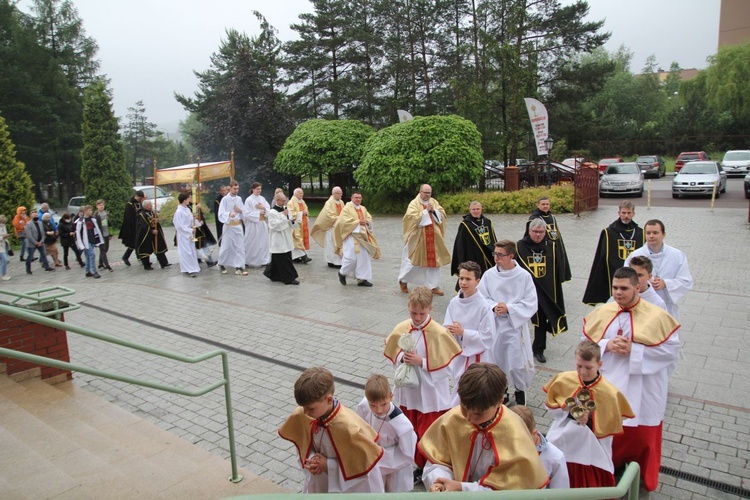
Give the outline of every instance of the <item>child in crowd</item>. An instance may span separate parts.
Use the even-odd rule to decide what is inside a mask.
[[[386,340],[385,355],[397,368],[402,364],[409,364],[416,374],[417,385],[396,387],[394,391],[394,396],[401,409],[412,424],[419,440],[435,420],[452,407],[450,381],[452,361],[461,353],[461,348],[449,331],[431,318],[433,294],[428,287],[416,287],[409,292],[407,303],[411,318],[398,324]],[[426,458],[417,449],[414,459],[417,468],[414,472],[414,481],[419,482]],[[400,345],[404,336],[410,336],[413,349],[405,351]]]
[[[469,365],[475,362],[488,361],[488,349],[492,348],[494,329],[494,316],[491,305],[482,294],[477,293],[477,287],[480,282],[482,271],[479,265],[471,260],[458,265],[459,274],[458,285],[460,290],[458,295],[452,298],[445,313],[444,326],[455,338],[462,349],[462,353],[456,357],[452,365],[454,385],[452,400],[452,406],[459,405],[459,398],[454,386]]]
[[[530,432],[540,458],[550,478],[548,488],[553,489],[553,488],[564,489],[569,488],[569,477],[564,454],[554,445],[547,440],[543,434],[538,431],[533,413],[527,406],[521,405],[515,405],[509,409],[520,416]]]
[[[400,409],[392,403],[393,395],[387,378],[383,375],[375,374],[368,379],[365,385],[365,396],[356,408],[356,412],[377,431],[377,442],[385,451],[383,458],[378,465],[382,475],[386,492],[408,492],[413,490],[412,464],[415,451],[417,438],[412,425]]]
[[[635,416],[625,396],[612,384],[602,377],[599,371],[602,365],[600,345],[590,340],[583,340],[575,350],[576,370],[558,373],[542,388],[547,394],[546,404],[554,419],[546,438],[565,454],[570,481],[570,486],[574,488],[615,486],[614,469],[612,457],[612,442],[615,435],[623,433],[622,419]]]
[[[6,225],[7,223],[7,217],[4,215],[0,215],[0,280],[7,281],[11,279],[7,274],[8,252],[7,254],[6,243],[9,238]]]
[[[469,366],[458,382],[458,391],[461,404],[441,416],[427,431],[419,442],[418,447],[428,460],[423,476],[424,484],[428,491],[467,491],[537,489],[545,488],[548,483],[548,476],[526,426],[521,418],[502,404],[507,386],[506,376],[498,366],[488,363],[476,363]]]
[[[383,480],[378,465],[385,452],[376,442],[377,434],[361,417],[341,404],[334,396],[334,377],[330,371],[322,367],[313,367],[304,371],[294,384],[294,397],[298,405],[278,431],[279,436],[295,444],[305,475],[302,493],[373,493],[384,492]]]

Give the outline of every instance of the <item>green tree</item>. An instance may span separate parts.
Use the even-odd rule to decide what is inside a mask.
[[[288,138],[274,161],[274,167],[277,171],[302,177],[315,175],[351,172],[362,160],[364,146],[367,140],[374,132],[371,127],[356,120],[333,120],[313,119],[299,125]]]
[[[354,177],[363,188],[373,192],[388,192],[396,195],[411,193],[422,183],[430,183],[436,192],[443,192],[473,184],[481,177],[483,170],[483,158],[480,133],[472,122],[457,116],[428,116],[393,125],[377,132],[367,141],[363,161],[354,173]]]
[[[162,134],[157,128],[156,124],[149,121],[146,115],[146,110],[143,101],[137,101],[134,106],[128,107],[127,122],[123,136],[126,158],[130,166],[133,186],[139,184],[138,174],[140,173],[142,178],[152,174],[144,170],[143,166],[151,161],[155,156],[156,147],[155,142]]]
[[[738,135],[750,135],[750,41],[741,44],[723,47],[718,52],[716,56],[711,59],[711,64],[705,71],[705,79],[707,103],[719,119],[719,125],[724,133]]]
[[[93,204],[98,198],[106,200],[112,226],[119,227],[123,218],[124,208],[132,193],[125,163],[122,144],[118,131],[119,125],[112,108],[110,93],[104,81],[99,80],[90,85],[84,96],[84,120],[82,128],[83,147],[82,152],[83,163],[81,171],[87,203]]]
[[[34,202],[33,186],[31,178],[26,171],[24,164],[16,159],[15,147],[11,139],[4,117],[0,116],[0,192],[4,194],[0,199],[0,214],[5,214],[9,222],[15,215],[17,206],[33,207]]]

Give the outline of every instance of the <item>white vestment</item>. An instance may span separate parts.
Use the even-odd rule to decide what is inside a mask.
[[[175,228],[177,236],[177,240],[178,258],[181,272],[192,273],[200,272],[200,267],[197,261],[197,254],[193,237],[193,225],[198,224],[195,220],[193,214],[187,206],[180,204],[175,211],[173,218],[173,224]]]
[[[237,268],[241,269],[245,267],[245,257],[244,236],[242,223],[243,219],[243,201],[241,197],[228,194],[223,197],[219,206],[218,215],[219,221],[224,224],[222,235],[218,262],[220,266]],[[241,210],[239,213],[235,211],[235,207]]]
[[[271,253],[284,253],[292,251],[293,247],[292,234],[292,221],[282,212],[275,210],[271,210],[267,213],[269,232],[269,248]]]
[[[452,400],[450,386],[451,369],[449,364],[442,368],[429,372],[426,365],[427,359],[426,345],[421,327],[427,324],[432,318],[428,318],[421,326],[410,333],[416,344],[414,352],[422,358],[422,366],[411,365],[416,372],[419,382],[417,387],[395,387],[393,391],[395,401],[410,410],[416,410],[422,413],[428,413],[442,411],[452,408]],[[398,367],[405,352],[401,351],[394,362],[394,367]]]
[[[369,252],[363,245],[359,245],[359,252],[356,251],[355,240],[352,234],[363,232],[361,226],[356,226],[350,235],[346,237],[342,243],[342,253],[340,274],[346,276],[353,273],[356,279],[361,280],[372,280],[372,257]],[[331,247],[336,245],[331,241]],[[370,222],[370,231],[373,230]],[[326,234],[334,232],[329,230]],[[326,250],[329,248],[327,241]]]
[[[248,267],[261,267],[266,265],[270,262],[269,239],[269,234],[267,222],[268,215],[270,211],[270,206],[266,199],[261,196],[253,194],[246,199],[244,205],[245,235],[244,234],[245,256],[245,262]],[[265,214],[261,220],[261,211],[265,211]],[[258,208],[257,204],[261,204],[264,208]]]
[[[426,286],[431,289],[439,288],[440,282],[440,267],[426,267],[414,266],[409,258],[408,242],[404,247],[398,281],[418,286]],[[439,224],[442,219],[440,210],[435,210],[432,214],[425,209],[422,212],[422,217],[419,226],[427,226],[433,224],[433,215]]]
[[[553,421],[547,434],[547,439],[564,453],[566,462],[596,467],[614,474],[614,466],[612,460],[612,435],[599,439],[588,426],[580,424],[569,417],[569,413],[562,409],[552,409],[548,408],[548,412],[552,415]]]
[[[453,335],[462,348],[462,353],[455,357],[452,364],[453,388],[452,401],[453,407],[461,403],[457,391],[458,382],[468,366],[474,363],[488,361],[489,351],[493,344],[494,334],[494,314],[492,310],[492,306],[480,292],[476,291],[471,297],[465,298],[462,292],[450,300],[445,315],[444,324],[446,328],[456,322],[460,323],[464,330],[463,335]]]
[[[511,270],[503,270],[497,265],[485,271],[477,290],[487,299],[493,309],[499,303],[506,303],[508,312],[500,316],[495,313],[495,338],[490,353],[489,360],[499,366],[505,373],[508,379],[508,384],[513,386],[518,391],[524,391],[530,387],[535,371],[528,322],[538,310],[537,292],[531,274],[515,264]]]
[[[625,261],[625,267],[629,266],[630,260],[635,256],[646,256],[653,262],[653,276],[663,279],[667,288],[655,292],[665,301],[666,309],[673,317],[679,321],[679,309],[677,303],[692,289],[693,281],[686,256],[682,251],[663,243],[662,251],[653,254],[646,244],[631,253]]]
[[[384,448],[384,455],[377,464],[382,474],[386,492],[408,492],[413,490],[413,475],[412,466],[417,440],[416,434],[411,423],[405,415],[392,402],[386,414],[382,418],[376,415],[371,411],[367,398],[363,398],[356,408],[356,413],[362,417],[378,434],[377,444]]]
[[[490,468],[495,466],[494,453],[483,452],[481,434],[480,433],[472,448],[472,455],[469,463],[473,466],[471,470],[472,475],[478,478],[472,482],[461,482],[462,491],[493,491],[492,488],[481,485],[478,481],[481,476],[480,471],[486,471]],[[462,478],[455,478],[452,470],[446,466],[432,463],[428,460],[425,465],[422,476],[423,484],[428,492],[438,478],[444,478],[461,481]]]
[[[539,431],[539,436],[541,441],[537,448],[541,460],[547,472],[550,479],[547,488],[550,489],[565,489],[570,488],[569,474],[567,468],[565,455],[562,451],[549,441]]]
[[[384,492],[383,480],[379,468],[379,464],[375,465],[367,474],[347,481],[343,476],[337,460],[337,453],[328,433],[323,427],[319,425],[313,433],[313,445],[307,458],[311,458],[318,452],[327,457],[327,472],[316,475],[311,474],[308,469],[304,469],[304,481],[302,493],[380,493]]]
[[[674,370],[679,354],[680,345],[679,328],[665,341],[655,346],[647,346],[634,342],[629,356],[606,351],[607,342],[618,335],[618,329],[625,338],[632,338],[630,311],[623,311],[612,320],[599,343],[602,354],[602,363],[601,374],[623,393],[636,416],[632,419],[625,419],[622,426],[635,427],[640,425],[647,426],[657,426],[663,421],[666,410],[669,374]]]

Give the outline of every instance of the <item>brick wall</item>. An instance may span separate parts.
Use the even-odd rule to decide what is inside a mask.
[[[0,314],[0,347],[11,349],[68,362],[70,361],[66,330],[60,330],[6,315]],[[41,378],[46,379],[63,375],[68,379],[72,378],[71,372],[47,366],[33,364],[19,360],[0,356],[0,363],[5,363],[8,376],[39,366],[41,370]],[[60,320],[65,321],[61,314]]]

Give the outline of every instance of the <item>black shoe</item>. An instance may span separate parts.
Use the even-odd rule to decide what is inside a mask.
[[[67,264],[65,267],[66,270],[70,270],[71,269]]]
[[[172,265],[173,264],[169,263],[160,267],[162,268],[162,269],[171,267]]]
[[[101,275],[97,273],[95,273],[94,275],[93,273],[93,278],[97,279],[102,277],[101,276]]]
[[[339,272],[338,275],[339,280],[342,285],[346,286],[347,282],[346,281],[346,277]]]
[[[328,264],[327,264],[329,268],[335,268],[340,269],[341,266],[338,266],[334,264],[329,262]]]
[[[123,257],[122,261],[125,265],[129,267],[130,265],[131,267],[131,264],[128,259]]]
[[[79,262],[79,266],[82,268],[85,267],[85,263],[81,262]]]
[[[153,270],[154,270],[153,266],[144,266],[144,270],[148,271]]]
[[[293,262],[300,263],[302,262],[302,257],[298,257],[298,258],[293,259]]]
[[[98,269],[103,269],[104,267],[104,265],[100,264],[98,265]]]
[[[106,267],[106,268],[109,272],[113,272],[113,269],[109,266]]]
[[[515,401],[516,405],[526,406],[525,405],[526,401],[525,400],[525,392],[523,391],[515,391]]]
[[[547,360],[543,353],[536,353],[535,352],[534,357],[538,362],[543,364],[546,363]]]
[[[291,282],[287,283],[284,284],[288,285],[298,285],[301,283],[296,279]]]
[[[50,272],[54,272],[55,270],[55,269],[51,267],[47,267],[46,269],[45,267],[45,271]]]
[[[32,262],[39,260],[39,258],[35,257],[32,259]]]
[[[207,263],[207,267],[210,268],[216,266],[218,263],[214,261],[210,261],[208,262]]]
[[[86,277],[92,277],[93,275],[93,273],[87,272],[85,274]]]
[[[366,287],[372,287],[373,285],[372,283],[367,280],[360,280],[357,286]]]
[[[422,477],[423,469],[421,468],[415,468],[413,471],[413,484],[416,486],[422,484]]]
[[[28,270],[25,272],[29,275],[32,275],[33,274],[32,271]]]
[[[306,264],[312,261],[312,260],[309,256],[305,256],[302,258],[302,262],[305,264]]]

